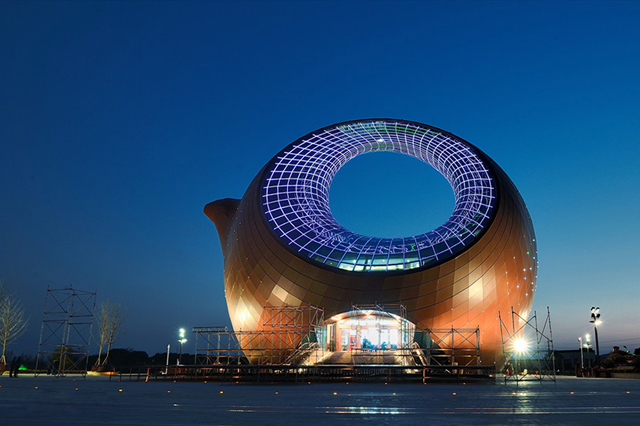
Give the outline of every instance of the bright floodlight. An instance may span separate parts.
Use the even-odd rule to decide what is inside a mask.
[[[591,310],[591,318],[590,322],[595,324],[596,326],[600,324],[602,322],[600,319],[600,308],[598,307],[592,307]]]
[[[518,338],[514,341],[513,345],[515,352],[520,353],[526,352],[528,348],[528,342],[523,338]]]

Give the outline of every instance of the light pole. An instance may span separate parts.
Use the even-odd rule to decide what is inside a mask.
[[[588,359],[589,369],[591,369],[591,365],[590,346],[590,334],[586,334],[585,337],[586,344],[587,350]]]
[[[182,327],[179,331],[179,337],[178,341],[180,344],[180,352],[179,357],[177,361],[177,364],[180,365],[182,354],[183,344],[187,342],[187,340],[185,337],[185,329],[183,328]]]
[[[595,340],[596,348],[596,362],[598,365],[600,360],[599,347],[597,327],[602,321],[600,319],[600,308],[598,307],[592,307],[591,310],[591,318],[590,322],[593,323],[594,327]]]
[[[579,343],[580,351],[580,370],[582,371],[584,368],[583,346],[582,341],[582,337],[578,337],[577,339]]]
[[[169,357],[170,351],[170,344],[168,344],[167,347],[167,353],[166,362],[165,375],[168,374]]]

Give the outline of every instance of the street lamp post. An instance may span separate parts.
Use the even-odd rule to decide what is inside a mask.
[[[579,343],[580,351],[580,366],[581,372],[584,368],[584,363],[583,350],[582,337],[578,337],[577,339]]]
[[[591,369],[591,365],[590,346],[590,334],[586,334],[585,337],[586,345],[587,349],[588,361],[589,369]]]
[[[591,318],[590,322],[594,324],[594,330],[596,349],[596,362],[598,365],[600,360],[599,345],[597,327],[602,321],[600,319],[600,307],[591,307]]]
[[[169,359],[170,349],[170,344],[168,344],[167,347],[167,353],[166,362],[165,375],[168,374]]]
[[[177,361],[177,364],[180,365],[181,361],[182,354],[183,344],[187,342],[187,340],[185,337],[185,329],[183,328],[182,327],[179,331],[179,337],[178,341],[180,344],[180,352],[179,357]]]

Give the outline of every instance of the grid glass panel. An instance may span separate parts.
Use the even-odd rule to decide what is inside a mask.
[[[451,258],[473,242],[490,221],[495,207],[496,187],[490,171],[468,143],[454,136],[418,123],[386,120],[371,120],[342,124],[320,130],[291,144],[277,156],[263,176],[262,189],[262,207],[269,224],[282,241],[301,255],[338,269],[357,272],[390,271],[414,269]],[[334,177],[343,165],[359,154],[387,151],[409,155],[430,165],[445,177],[453,189],[455,200],[454,211],[448,220],[437,228],[424,234],[402,238],[379,238],[360,235],[350,231],[339,224],[331,213],[328,200],[330,187]]]

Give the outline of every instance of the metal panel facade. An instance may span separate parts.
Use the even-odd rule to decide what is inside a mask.
[[[501,363],[502,352],[498,312],[514,310],[524,317],[529,314],[536,285],[537,253],[532,222],[521,196],[507,175],[484,153],[464,140],[434,127],[401,120],[376,119],[340,123],[311,133],[283,149],[255,177],[241,200],[224,199],[208,204],[204,212],[215,224],[219,233],[225,261],[225,294],[234,330],[250,331],[262,329],[264,306],[298,306],[309,304],[323,308],[327,318],[351,309],[352,304],[402,304],[406,306],[408,319],[419,328],[479,328],[482,364]],[[409,239],[375,239],[354,234],[338,225],[328,209],[328,189],[339,168],[351,158],[371,151],[395,151],[416,157],[434,166],[452,185],[456,201],[453,215],[443,226],[429,233]]]

